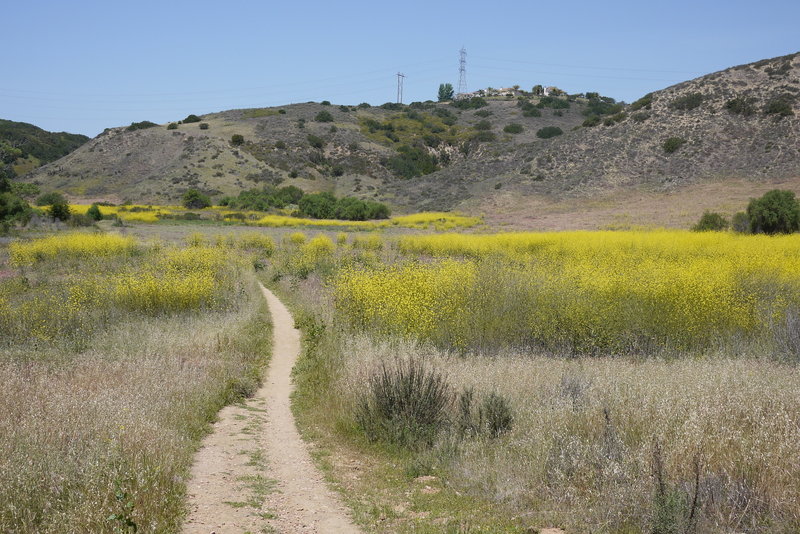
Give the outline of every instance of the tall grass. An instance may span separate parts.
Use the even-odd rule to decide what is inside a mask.
[[[270,336],[265,307],[251,273],[212,250],[149,248],[139,243],[137,256],[86,257],[63,262],[58,255],[25,268],[25,274],[0,281],[0,331],[0,381],[5,387],[0,399],[0,532],[76,532],[178,532],[185,510],[185,485],[193,455],[207,426],[222,406],[254,391],[269,349]],[[193,283],[204,276],[214,284],[212,299],[199,305],[186,298],[203,292]]]

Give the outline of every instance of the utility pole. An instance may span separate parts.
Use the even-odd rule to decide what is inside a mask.
[[[406,76],[402,73],[398,72],[397,75],[397,103],[402,105],[403,95],[403,80]]]
[[[462,46],[460,53],[459,79],[458,86],[457,95],[461,95],[467,93],[466,68],[466,49]]]

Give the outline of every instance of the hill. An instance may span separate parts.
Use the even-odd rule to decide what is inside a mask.
[[[62,132],[49,132],[31,124],[0,119],[0,174],[10,178],[21,175],[41,165],[61,158],[89,140],[87,136]]]
[[[569,226],[569,215],[589,212],[603,215],[589,224],[611,224],[626,207],[633,223],[639,222],[637,209],[630,209],[633,197],[646,199],[640,210],[644,221],[663,198],[695,198],[696,192],[705,188],[705,198],[727,202],[730,183],[744,197],[777,182],[800,180],[800,121],[797,116],[800,95],[800,56],[794,54],[728,69],[657,91],[627,106],[593,93],[549,98],[528,93],[448,103],[387,104],[379,107],[312,103],[215,113],[169,125],[146,123],[108,130],[69,155],[30,174],[26,179],[73,196],[158,203],[173,202],[190,186],[212,195],[232,194],[264,184],[296,185],[307,191],[323,191],[387,201],[401,210],[460,209],[483,212],[501,222],[548,227],[544,215],[564,214],[558,225]],[[564,134],[547,137],[545,128],[558,128]],[[670,225],[674,212],[664,219]]]

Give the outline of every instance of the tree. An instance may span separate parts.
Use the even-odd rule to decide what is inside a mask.
[[[231,138],[231,143],[235,146],[239,146],[243,144],[244,142],[244,137],[240,134],[233,134]]]
[[[96,221],[99,221],[103,219],[103,216],[99,208],[98,204],[94,203],[89,208],[86,213],[87,216]]]
[[[533,86],[532,90],[532,94],[537,96],[541,96],[544,95],[544,89],[542,85],[538,84]]]
[[[330,192],[323,192],[321,193],[309,194],[302,197],[297,204],[301,215],[318,219],[329,219],[335,217],[336,199]]]
[[[332,122],[335,120],[330,112],[326,110],[319,111],[316,115],[314,120],[317,122]]]
[[[800,205],[795,197],[795,192],[777,189],[768,192],[758,199],[752,199],[748,205],[747,212],[750,222],[750,229],[752,233],[764,233],[768,234],[785,233],[791,233],[800,230]]]
[[[454,95],[454,90],[452,84],[448,83],[443,83],[439,85],[438,94],[438,101],[440,102],[449,101],[453,99]]]
[[[720,214],[715,212],[705,211],[697,224],[692,227],[692,230],[697,232],[706,231],[723,231],[728,229],[730,223]]]
[[[53,203],[47,208],[47,214],[54,220],[67,221],[71,215],[71,211],[69,205],[65,198],[64,200],[60,200]]]
[[[195,189],[188,189],[182,197],[182,202],[183,206],[189,209],[202,209],[211,206],[210,198],[206,195]]]

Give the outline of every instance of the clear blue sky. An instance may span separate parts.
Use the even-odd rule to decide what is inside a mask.
[[[467,48],[467,80],[470,91],[484,87],[554,85],[572,93],[593,91],[629,102],[648,92],[727,67],[800,51],[800,0],[728,1],[617,1],[571,2],[491,1],[319,2],[139,0],[134,2],[26,0],[3,3],[0,45],[4,58],[0,87],[0,118],[33,123],[48,130],[76,132],[94,136],[105,128],[147,119],[159,123],[231,108],[271,106],[312,100],[351,104],[395,101],[397,71],[405,72],[404,102],[435,98],[439,82],[458,84],[458,49]]]

